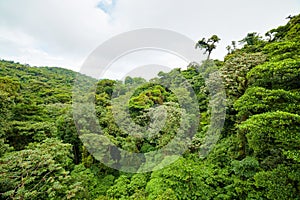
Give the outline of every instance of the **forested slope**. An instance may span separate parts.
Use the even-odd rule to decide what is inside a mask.
[[[148,82],[141,78],[127,77],[125,81],[103,80],[98,81],[96,91],[88,91],[95,99],[95,108],[97,117],[104,134],[118,147],[134,153],[147,153],[162,148],[176,136],[176,131],[181,123],[186,124],[193,120],[193,116],[184,113],[180,105],[180,98],[184,98],[187,93],[170,90],[170,83],[184,77],[190,83],[197,98],[199,113],[199,125],[188,149],[177,161],[160,170],[144,173],[127,173],[109,168],[96,159],[80,141],[73,118],[72,103],[73,85],[77,79],[82,85],[95,82],[93,79],[65,69],[48,67],[32,67],[9,61],[0,60],[0,199],[165,199],[300,199],[300,15],[291,18],[287,24],[271,30],[263,37],[256,33],[250,33],[240,41],[244,47],[229,46],[224,61],[215,61],[215,68],[221,72],[226,94],[226,119],[218,142],[206,157],[199,156],[210,122],[211,114],[209,88],[198,65],[190,65],[187,70],[175,69],[168,73],[159,72],[158,77]],[[132,127],[125,131],[119,127],[114,117],[114,112],[118,111],[118,102],[112,104],[111,100],[116,93],[124,98],[129,96],[128,107],[131,119],[137,124],[148,127],[151,122],[148,116],[152,113],[160,113],[159,104],[168,113],[166,122],[157,135],[153,135],[151,131],[147,132],[149,137],[136,137],[139,131]],[[142,85],[132,94],[128,91],[137,84]],[[121,121],[126,124],[130,124],[129,118],[124,115]],[[83,141],[91,140],[88,134],[82,134]],[[192,130],[191,126],[185,125],[184,130]],[[154,120],[159,121],[160,115],[154,115]]]

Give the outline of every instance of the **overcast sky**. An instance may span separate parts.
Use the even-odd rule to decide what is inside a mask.
[[[240,40],[249,32],[258,32],[262,35],[267,31],[280,25],[284,25],[288,21],[284,19],[289,15],[300,14],[300,0],[294,0],[179,0],[0,0],[0,58],[38,66],[57,66],[72,69],[78,71],[86,58],[96,47],[113,36],[124,32],[140,28],[160,28],[172,30],[185,35],[196,41],[202,38],[216,34],[222,39],[211,57],[221,59],[226,53],[226,47],[233,40]]]

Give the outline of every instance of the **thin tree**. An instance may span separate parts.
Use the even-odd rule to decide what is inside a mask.
[[[213,35],[208,39],[202,38],[202,40],[199,40],[196,44],[195,48],[205,49],[205,50],[204,54],[208,53],[207,61],[208,60],[210,59],[211,52],[216,48],[216,45],[214,45],[220,41],[220,39],[217,35]]]

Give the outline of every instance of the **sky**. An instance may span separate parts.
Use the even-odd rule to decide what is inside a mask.
[[[57,66],[79,71],[83,63],[94,49],[112,37],[125,32],[142,28],[159,28],[175,31],[188,37],[196,42],[204,37],[209,37],[214,34],[218,35],[221,39],[211,57],[222,60],[227,52],[226,48],[233,40],[237,41],[243,38],[250,32],[257,32],[262,35],[269,30],[287,22],[286,16],[300,14],[300,0],[193,0],[72,0],[0,0],[0,59],[12,60],[18,62],[35,66]],[[162,65],[169,65],[173,67],[183,67],[184,62],[169,55],[155,55],[151,52],[144,52],[144,54],[138,55],[139,59],[145,57],[144,62],[138,64],[145,65],[151,63],[150,58],[158,57]],[[117,64],[108,76],[116,77],[126,65],[135,63],[133,56],[129,56],[126,60]]]

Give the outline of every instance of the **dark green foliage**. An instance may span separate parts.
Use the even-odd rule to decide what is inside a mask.
[[[5,138],[9,141],[10,145],[14,147],[16,150],[20,150],[25,148],[30,142],[41,142],[41,141],[54,136],[55,135],[56,135],[57,130],[54,123],[48,122],[42,122],[22,121],[12,121],[10,124],[10,128],[6,133],[6,134]]]
[[[45,198],[54,199],[69,199],[76,196],[82,189],[80,183],[75,181],[69,174],[70,173],[66,170],[70,165],[71,161],[70,157],[70,145],[61,143],[60,141],[52,139],[48,139],[42,142],[44,143],[30,145],[27,149],[8,153],[3,156],[0,161],[1,164],[0,169],[1,176],[0,181],[0,192],[2,193],[3,197],[15,199],[47,199]]]
[[[57,132],[56,136],[64,142],[67,143],[72,144],[72,151],[74,155],[74,162],[77,164],[79,164],[81,158],[82,150],[82,143],[79,137],[77,130],[75,126],[74,120],[72,114],[68,109],[66,112],[67,113],[62,114],[61,116],[57,117],[56,124],[57,128]]]
[[[198,41],[196,44],[195,48],[205,49],[204,55],[206,53],[208,53],[208,57],[207,57],[209,60],[212,51],[216,48],[216,45],[214,45],[220,41],[220,38],[216,35],[212,35],[211,37],[207,39],[203,38],[203,39]]]
[[[232,163],[233,170],[236,175],[243,180],[251,178],[255,175],[258,170],[259,172],[259,163],[255,158],[251,157],[247,157],[240,161],[234,160]]]

